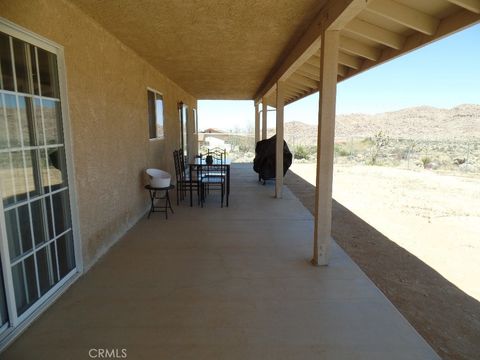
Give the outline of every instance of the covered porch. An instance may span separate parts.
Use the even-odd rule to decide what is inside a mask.
[[[130,358],[230,358],[437,359],[437,355],[332,239],[332,184],[336,91],[338,82],[480,21],[478,0],[436,0],[421,2],[408,0],[204,1],[177,2],[64,0],[12,0],[0,2],[0,19],[2,124],[13,132],[4,137],[4,174],[1,179],[0,254],[4,295],[0,296],[0,348],[2,359],[83,359],[107,349],[120,358],[125,350]],[[180,206],[167,222],[162,215],[145,220],[148,200],[145,188],[145,168],[161,168],[173,173],[172,151],[180,149],[191,159],[198,151],[197,99],[250,99],[255,103],[255,140],[267,137],[267,104],[276,108],[277,164],[283,163],[283,107],[316,91],[320,93],[318,124],[317,177],[313,218],[284,185],[279,165],[275,186],[260,187],[250,165],[233,168],[230,208]],[[49,147],[59,148],[65,162],[60,165],[48,156]],[[56,190],[50,174],[57,174],[60,166],[62,189]],[[52,104],[58,113],[48,113],[45,104]],[[67,264],[61,273],[59,262]],[[5,190],[10,183],[11,197]]]
[[[282,202],[272,197],[272,185],[260,186],[250,164],[239,164],[232,167],[232,200],[228,209],[218,207],[214,200],[203,209],[189,207],[187,203],[175,208],[175,214],[166,221],[161,213],[139,221],[87,274],[78,281],[1,356],[5,359],[47,358],[51,359],[88,358],[90,349],[126,349],[128,358],[137,359],[166,358],[224,359],[305,359],[310,358],[333,359],[438,359],[437,355],[340,247],[333,242],[330,266],[318,268],[310,265],[313,230],[313,217],[288,188],[284,189]]]

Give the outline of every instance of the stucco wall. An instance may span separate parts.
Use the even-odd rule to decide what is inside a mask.
[[[191,119],[192,108],[196,107],[196,99],[163,75],[73,5],[63,0],[1,0],[0,5],[0,16],[28,29],[57,43],[64,46],[71,131],[79,215],[84,262],[87,268],[143,214],[149,201],[144,189],[144,168],[157,167],[168,170],[174,175],[172,151],[179,146],[180,126],[178,119],[177,102],[182,101],[188,105]],[[149,140],[147,117],[147,86],[157,90],[164,95],[165,140]]]

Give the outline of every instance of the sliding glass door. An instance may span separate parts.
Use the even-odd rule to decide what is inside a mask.
[[[29,315],[73,273],[76,267],[70,206],[70,193],[63,129],[57,58],[55,53],[4,32],[0,31],[0,192],[2,200],[0,207],[0,252],[3,268],[0,284],[0,329],[4,329],[5,325],[15,326]]]

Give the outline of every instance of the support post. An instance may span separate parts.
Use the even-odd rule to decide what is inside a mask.
[[[267,100],[264,96],[262,99],[262,140],[266,139],[267,137],[267,113],[268,115],[267,106]]]
[[[320,66],[319,103],[318,133],[317,146],[317,164],[315,206],[314,248],[312,264],[317,265],[328,265],[331,245],[332,195],[334,148],[336,95],[339,37],[339,30],[326,30],[322,33]]]
[[[255,103],[255,147],[258,141],[260,141],[260,119],[259,108],[258,103]]]
[[[283,178],[283,159],[284,129],[284,113],[285,91],[284,81],[278,81],[276,85],[276,167],[275,198],[282,198]]]

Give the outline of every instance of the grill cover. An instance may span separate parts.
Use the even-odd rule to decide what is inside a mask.
[[[276,134],[273,137],[257,142],[255,150],[255,155],[253,168],[259,175],[259,180],[263,180],[274,179],[276,175]],[[289,149],[287,144],[284,140],[283,151],[284,151],[283,164],[283,175],[285,175],[292,163],[292,154]]]

